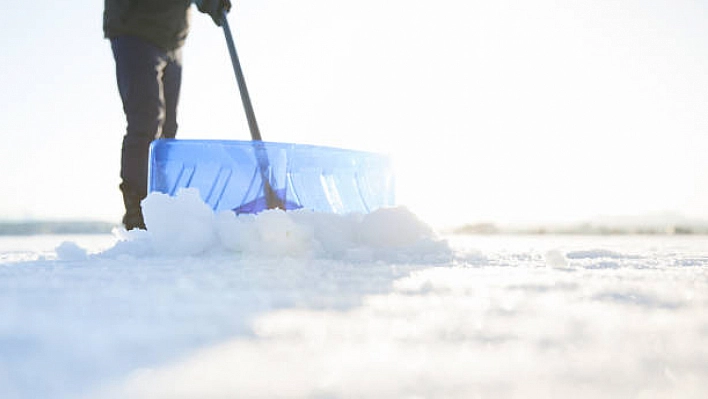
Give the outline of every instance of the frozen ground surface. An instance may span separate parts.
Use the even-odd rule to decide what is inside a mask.
[[[396,208],[367,219],[273,212],[242,220],[192,211],[199,206],[186,205],[177,218],[162,217],[152,210],[150,235],[0,237],[0,397],[5,398],[518,398],[705,398],[708,388],[708,236],[495,236],[437,237],[407,211]],[[159,203],[161,209],[179,205]]]

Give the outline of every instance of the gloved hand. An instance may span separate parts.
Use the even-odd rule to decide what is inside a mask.
[[[229,12],[231,8],[231,0],[193,0],[199,10],[204,13],[209,14],[214,21],[217,26],[222,26],[224,16],[224,12]]]

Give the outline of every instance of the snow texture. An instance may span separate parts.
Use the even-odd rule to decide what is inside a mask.
[[[398,398],[590,398],[605,397],[658,398],[704,398],[708,393],[708,244],[705,236],[439,236],[405,207],[383,209],[367,215],[337,215],[308,212],[269,211],[256,215],[214,214],[188,189],[173,198],[154,194],[143,202],[149,231],[116,231],[113,236],[0,237],[0,397],[5,398]]]

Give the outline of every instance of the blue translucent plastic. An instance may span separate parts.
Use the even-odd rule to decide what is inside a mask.
[[[315,211],[341,214],[354,212],[367,213],[379,208],[394,205],[395,197],[393,169],[389,158],[380,154],[309,145],[251,141],[204,140],[185,140],[161,139],[153,142],[150,149],[149,175],[148,186],[149,192],[158,192],[173,195],[181,188],[197,188],[204,202],[217,211],[232,210],[238,213],[257,213],[267,208],[265,196],[264,176],[286,209],[307,209]]]

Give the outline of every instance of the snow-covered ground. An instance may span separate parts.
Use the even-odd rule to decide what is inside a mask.
[[[115,235],[0,237],[0,397],[7,398],[521,398],[705,398],[708,391],[708,236],[439,236],[403,207],[350,216],[273,211],[254,216],[212,215],[187,192],[177,199],[151,195],[145,205],[149,232],[119,232]]]

